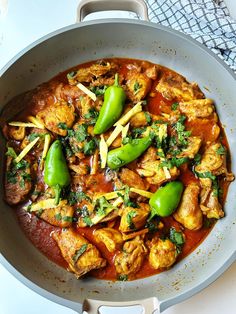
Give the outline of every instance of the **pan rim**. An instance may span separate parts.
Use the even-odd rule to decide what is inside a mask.
[[[209,49],[189,36],[178,31],[171,29],[171,28],[150,22],[128,19],[101,19],[103,20],[98,20],[83,22],[66,26],[41,37],[20,51],[0,69],[0,79],[4,74],[15,62],[32,49],[43,43],[43,42],[63,33],[79,28],[101,24],[117,24],[136,25],[150,27],[169,33],[171,33],[178,37],[180,37],[191,44],[202,50],[210,57],[214,59],[219,64],[231,75],[234,80],[236,80],[236,74],[228,65]],[[36,293],[52,301],[75,310],[82,310],[82,305],[78,302],[74,302],[53,293],[39,286],[22,274],[6,259],[2,253],[0,253],[0,261],[4,268],[11,273],[14,277]],[[236,259],[236,252],[235,250],[215,272],[198,285],[187,291],[170,299],[160,301],[160,310],[162,311],[172,305],[185,300],[195,294],[199,292],[217,279]]]

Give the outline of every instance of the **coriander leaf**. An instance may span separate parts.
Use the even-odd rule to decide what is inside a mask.
[[[68,128],[66,124],[67,123],[61,122],[59,123],[58,124],[58,128],[59,128],[63,130],[67,130]]]
[[[91,218],[87,216],[86,216],[84,217],[83,218],[83,222],[87,225],[85,226],[89,226],[89,227],[93,225]]]
[[[25,187],[25,183],[23,178],[21,178],[19,184],[19,185],[23,190]]]
[[[177,110],[177,109],[179,105],[179,104],[180,103],[176,102],[172,104],[171,109],[173,111]]]
[[[89,89],[97,96],[101,96],[104,95],[105,91],[106,91],[107,87],[106,85],[102,86],[94,86]]]
[[[29,163],[23,159],[21,161],[14,165],[14,168],[17,170],[21,170],[19,169],[24,170],[26,170],[24,169],[29,168]]]
[[[195,165],[196,165],[200,164],[201,160],[201,156],[202,157],[200,153],[197,153],[194,157],[194,159],[193,160]]]
[[[95,110],[97,109],[91,108],[90,108],[88,112],[88,114],[87,112],[84,116],[84,118],[90,120],[90,124],[92,125],[96,123],[99,113]]]
[[[80,192],[76,192],[70,191],[70,192],[67,198],[70,205],[76,205],[74,204],[79,203],[83,200],[86,200],[90,202],[91,202],[91,198],[88,195],[81,191]]]
[[[208,178],[214,181],[216,178],[215,174],[214,176],[210,171],[203,172],[199,172],[195,171],[194,172],[198,178]]]
[[[77,72],[78,71],[72,71],[68,73],[67,74],[67,78],[68,80],[72,79],[76,76]]]
[[[204,216],[203,226],[204,228],[208,228],[207,229],[212,227],[213,225],[217,220],[218,219],[212,218],[205,218]]]
[[[15,159],[17,156],[16,152],[15,151],[12,147],[7,146],[7,152],[4,154],[7,156],[9,156]]]
[[[135,96],[139,91],[141,89],[142,85],[138,83],[140,82],[136,81],[133,87],[134,93]]]
[[[226,153],[226,149],[221,143],[221,146],[216,150],[216,154],[221,155],[225,155]]]
[[[17,183],[16,172],[8,171],[7,170],[6,176],[7,182],[12,184],[16,184]]]
[[[88,245],[86,242],[85,244],[84,244],[79,248],[81,249],[76,250],[74,255],[72,257],[72,261],[73,259],[74,263],[77,263],[78,259],[84,254],[87,249]]]
[[[62,217],[61,213],[58,213],[54,215],[55,219],[60,221],[61,219],[62,221]]]
[[[172,243],[174,243],[176,246],[178,255],[180,253],[185,242],[185,239],[183,233],[181,232],[175,231],[177,230],[173,227],[170,228],[170,233],[169,237]]]
[[[117,279],[120,281],[127,281],[128,279],[128,275],[122,274],[120,274]]]
[[[86,141],[85,141],[83,150],[85,155],[92,155],[96,149],[97,147],[97,142],[95,138],[90,139],[92,140]]]
[[[63,221],[68,222],[73,222],[73,217],[69,216],[63,216],[62,219]]]
[[[97,199],[96,204],[97,202],[96,211],[98,215],[98,216],[102,216],[106,215],[106,209],[108,208],[112,208],[112,205],[108,202],[104,196]]]
[[[144,112],[145,117],[148,125],[149,124],[153,121],[152,120],[151,116],[148,112]]]
[[[152,220],[150,220],[146,223],[145,228],[148,228],[150,233],[154,233],[154,232],[158,231],[158,226],[159,222],[157,223],[156,223]]]
[[[146,127],[141,127],[143,128],[133,128],[131,132],[133,137],[136,138],[143,134],[146,130]]]
[[[37,138],[37,137],[44,138],[46,134],[49,134],[47,133],[40,133],[32,132],[34,133],[30,133],[27,137],[30,142],[31,142]]]
[[[78,125],[76,130],[75,133],[75,137],[77,141],[81,142],[85,140],[88,135],[87,131],[88,125],[86,124],[82,124]]]
[[[133,218],[137,216],[137,212],[135,210],[131,210],[131,211],[127,213],[126,217],[127,223],[129,227],[129,229],[134,229],[135,227],[133,222]]]

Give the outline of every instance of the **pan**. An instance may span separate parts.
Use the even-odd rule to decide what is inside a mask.
[[[0,103],[1,109],[12,98],[16,95],[33,88],[57,74],[77,64],[96,59],[115,57],[126,57],[146,60],[166,66],[182,74],[190,81],[197,81],[207,97],[213,98],[228,139],[232,157],[232,172],[236,173],[236,123],[235,110],[236,88],[235,74],[219,59],[210,51],[189,37],[171,29],[145,21],[125,19],[105,19],[80,23],[63,28],[44,37],[30,45],[9,62],[0,72]],[[3,202],[3,190],[1,187],[0,208],[0,261],[6,269],[27,286],[44,297],[81,313],[85,310],[89,313],[98,313],[100,306],[122,306],[141,305],[146,313],[161,312],[172,305],[182,301],[203,289],[223,273],[236,260],[236,248],[234,239],[236,239],[236,181],[230,185],[225,206],[226,217],[218,222],[204,242],[191,254],[177,264],[174,268],[154,276],[129,282],[114,282],[98,280],[91,278],[76,280],[74,276],[50,261],[36,249],[24,235],[19,226],[13,211]],[[82,1],[77,12],[77,21],[81,20],[89,13],[100,10],[109,9],[121,9],[135,12],[144,19],[147,19],[147,9],[145,3],[141,0],[114,1],[102,0]],[[1,155],[0,159],[1,173],[1,180],[3,180],[4,142],[2,137],[0,143]],[[20,108],[6,108],[12,111]]]

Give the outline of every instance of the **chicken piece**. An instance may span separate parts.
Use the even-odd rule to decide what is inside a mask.
[[[138,272],[140,269],[147,253],[148,251],[143,241],[140,237],[141,236],[136,236],[133,240],[125,242],[123,246],[122,252],[119,253],[115,258],[114,263],[118,274],[132,275]]]
[[[156,161],[157,159],[157,149],[152,146],[150,147],[149,147],[147,151],[144,154],[142,158],[142,164],[146,164],[144,163],[151,161]]]
[[[166,99],[172,100],[176,99],[178,101],[187,101],[195,99],[203,98],[204,96],[203,94],[196,83],[191,83],[193,84],[188,83],[185,78],[178,74],[174,72],[167,72],[169,73],[163,75],[155,89],[162,94]]]
[[[179,107],[180,111],[186,115],[188,115],[187,116],[189,120],[197,118],[208,118],[214,112],[215,108],[212,99],[194,99],[196,100],[192,100],[185,102],[181,102],[179,103]]]
[[[176,220],[180,223],[186,228],[190,230],[197,230],[201,228],[202,226],[202,212],[199,205],[198,198],[200,190],[200,188],[197,184],[193,183],[190,183],[185,189],[179,206],[173,215]]]
[[[69,227],[72,223],[72,222],[74,211],[73,207],[67,204],[67,200],[62,200],[57,207],[53,208],[44,209],[40,215],[39,214],[40,218],[46,221],[52,225],[57,226],[62,228]]]
[[[147,121],[146,117],[145,112],[141,111],[143,112],[140,112],[136,114],[132,117],[130,121],[130,125],[133,127],[139,127],[146,126],[148,124]]]
[[[29,164],[26,160],[22,160],[21,162],[16,165],[12,162],[12,157],[8,156],[7,157],[6,165],[5,186],[5,198],[6,202],[10,205],[15,205],[25,200],[32,187],[31,176],[31,170]],[[19,170],[16,168],[20,166]]]
[[[118,230],[111,228],[104,228],[100,229],[97,229],[94,233],[94,235],[97,241],[105,243],[104,244],[109,252],[113,252],[121,247],[122,242],[123,244],[123,239],[121,234]]]
[[[25,135],[25,127],[14,127],[12,126],[8,128],[8,134],[10,138],[15,140],[20,141],[24,139]]]
[[[211,144],[205,151],[202,157],[200,164],[195,167],[195,171],[200,172],[198,173],[210,172],[214,175],[228,174],[225,160],[226,157],[225,154],[218,153],[222,146],[220,143],[214,143],[216,144]]]
[[[79,164],[69,164],[68,167],[72,170],[79,175],[85,175],[89,173],[89,167],[85,162],[81,161],[80,162]]]
[[[91,82],[98,77],[110,74],[110,75],[115,73],[117,69],[117,65],[114,63],[107,62],[102,60],[102,61],[95,63],[94,63],[90,66],[86,68],[80,68],[77,72],[73,72],[67,76],[69,81],[69,84],[74,85],[78,83],[78,82],[83,83],[87,83]]]
[[[124,185],[128,185],[129,187],[138,188],[136,189],[146,190],[146,188],[144,182],[140,176],[136,173],[134,171],[130,170],[127,168],[122,168],[121,172],[118,175],[120,179]]]
[[[201,144],[202,141],[200,137],[194,136],[192,136],[187,139],[188,143],[188,144],[187,148],[183,149],[181,153],[177,155],[177,158],[187,157],[191,159],[195,158],[194,157],[198,152],[200,148]]]
[[[142,228],[145,224],[148,216],[150,212],[150,208],[148,204],[144,203],[138,203],[139,207],[138,208],[128,207],[125,208],[122,213],[121,218],[119,229],[122,232],[128,232]]]
[[[101,257],[100,253],[96,247],[79,234],[75,232],[72,228],[68,228],[61,231],[54,232],[52,235],[53,238],[57,243],[61,251],[62,255],[69,265],[68,270],[74,273],[77,278],[78,278],[87,273],[93,269],[98,269],[106,265],[106,260]]]
[[[157,78],[158,73],[158,69],[156,65],[154,65],[152,66],[147,68],[145,72],[145,73],[147,76],[148,77],[153,80],[156,80]]]
[[[160,185],[168,181],[173,180],[178,176],[180,172],[178,168],[176,167],[175,166],[169,169],[170,178],[166,176],[166,174],[163,168],[161,166],[160,168],[161,161],[159,160],[155,160],[157,161],[149,161],[143,162],[142,160],[141,167],[142,168],[137,169],[137,172],[142,176],[146,177],[146,180],[151,184],[155,184]]]
[[[146,76],[146,75],[142,73],[138,73],[137,71],[129,71],[127,75],[127,81],[126,85],[127,89],[127,94],[129,98],[130,99],[134,102],[137,102],[145,98],[148,92],[150,91],[151,87],[151,79]]]
[[[75,117],[74,112],[74,106],[70,105],[65,102],[60,102],[62,103],[57,103],[52,106],[47,106],[42,110],[38,113],[36,117],[43,121],[44,124],[47,129],[57,134],[62,136],[66,136],[67,135],[67,131],[65,127],[60,127],[60,124],[65,124],[66,128],[71,128],[74,122]]]
[[[93,101],[89,96],[85,95],[84,94],[81,98],[80,96],[80,100],[81,101],[77,102],[77,104],[80,108],[81,112],[81,116],[83,117],[87,114],[88,114],[90,110],[94,108],[93,105]]]
[[[39,137],[39,139],[37,143],[34,147],[34,151],[33,152],[34,156],[38,159],[41,159],[42,155],[42,152],[44,148],[45,139],[45,135],[50,133],[49,132],[49,131],[45,129],[33,128],[29,128],[30,130],[30,132],[27,137],[26,135],[21,143],[20,148],[22,150],[31,142],[37,137]],[[50,135],[51,137],[51,134]]]
[[[177,253],[176,247],[169,239],[161,240],[163,239],[159,239],[156,243],[152,245],[149,256],[149,262],[151,266],[155,269],[166,268],[168,268],[175,263],[178,254]]]
[[[218,197],[219,196],[215,195],[214,191],[210,191],[206,200],[200,204],[200,207],[203,213],[203,214],[207,216],[207,218],[212,218],[219,219],[223,217],[224,217],[224,212],[220,203],[219,202]]]
[[[63,100],[71,104],[74,100],[78,99],[82,96],[84,96],[84,93],[76,86],[72,86],[68,84],[59,83],[55,90],[55,94],[56,98],[59,102]]]

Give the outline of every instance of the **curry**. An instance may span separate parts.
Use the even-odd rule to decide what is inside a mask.
[[[15,211],[22,229],[35,246],[50,259],[74,274],[78,278],[88,275],[107,280],[132,280],[149,276],[168,269],[195,249],[208,235],[216,221],[224,217],[225,213],[223,207],[228,187],[234,176],[230,171],[230,154],[227,140],[212,99],[206,98],[196,83],[189,83],[183,76],[163,66],[140,60],[112,58],[85,63],[58,75],[48,82],[10,101],[8,107],[20,105],[23,109],[10,119],[5,118],[2,129],[6,142],[5,200]]]

